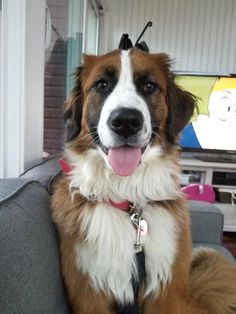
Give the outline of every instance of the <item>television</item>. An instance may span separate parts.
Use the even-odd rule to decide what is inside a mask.
[[[188,154],[183,153],[191,153],[190,156],[208,161],[229,162],[236,162],[236,77],[228,75],[210,75],[177,73],[176,77],[176,81],[179,86],[195,95],[197,99],[198,110],[195,111],[191,119],[187,125],[182,131],[180,135],[180,144],[184,157],[188,157]]]

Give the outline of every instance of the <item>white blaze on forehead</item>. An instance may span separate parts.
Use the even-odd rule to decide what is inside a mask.
[[[121,89],[123,90],[125,86],[126,88],[126,89],[131,91],[135,91],[135,88],[133,80],[133,72],[131,66],[130,60],[129,51],[123,50],[121,53],[121,70],[119,80],[115,90],[116,90],[116,92]]]
[[[138,93],[135,86],[133,79],[133,71],[130,60],[130,56],[129,51],[121,51],[120,57],[121,59],[120,75],[117,84],[114,89],[108,97],[104,103],[98,125],[98,134],[101,141],[104,146],[109,147],[116,145],[113,134],[109,127],[108,128],[107,122],[112,111],[119,108],[130,108],[139,110],[143,114],[144,120],[143,128],[140,132],[139,139],[140,144],[147,145],[150,139],[152,130],[151,125],[151,120],[149,112],[147,105],[145,101]]]

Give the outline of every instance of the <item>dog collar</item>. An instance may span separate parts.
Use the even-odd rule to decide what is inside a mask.
[[[107,203],[116,208],[129,213],[132,208],[132,204],[128,201],[121,202],[117,203],[112,201],[113,200],[109,200]],[[59,165],[63,172],[67,174],[68,173],[72,170],[71,166],[63,159],[59,159],[58,162]]]
[[[126,201],[118,203],[114,202],[111,200],[109,200],[108,203],[114,207],[121,210],[126,212],[130,212],[130,211],[132,208],[132,204],[128,201]]]
[[[63,172],[67,174],[68,173],[72,170],[71,166],[63,159],[59,159],[58,162],[59,165]]]

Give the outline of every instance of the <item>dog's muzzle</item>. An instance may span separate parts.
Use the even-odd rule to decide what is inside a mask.
[[[144,118],[142,112],[134,108],[129,108],[122,107],[112,110],[106,123],[112,139],[113,145],[106,147],[102,147],[104,152],[107,154],[109,163],[111,167],[115,173],[121,176],[128,176],[132,174],[136,169],[139,165],[141,161],[141,156],[145,148],[142,143],[140,134],[142,133],[144,125]]]
[[[102,150],[105,154],[102,155],[112,168],[113,172],[120,176],[131,176],[141,163],[142,155],[150,141],[151,135],[151,131],[150,116],[148,111],[146,105],[142,107],[137,100],[137,107],[140,107],[141,109],[137,108],[133,105],[122,106],[118,104],[115,106],[113,102],[111,111],[109,107],[110,103],[107,104],[107,107],[103,107],[98,127],[99,144]]]

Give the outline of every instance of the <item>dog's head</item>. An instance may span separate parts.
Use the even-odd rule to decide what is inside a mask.
[[[109,163],[115,173],[121,176],[127,176],[132,174],[138,166],[145,151],[156,144],[164,154],[176,144],[176,140],[179,133],[189,120],[193,113],[195,102],[194,96],[178,87],[174,81],[174,77],[170,71],[170,61],[168,56],[164,54],[150,54],[135,48],[127,51],[115,51],[102,56],[84,56],[84,61],[82,66],[78,68],[76,75],[76,83],[70,98],[66,103],[65,116],[67,127],[67,140],[73,148],[82,153],[90,147],[99,148],[100,153],[107,163]]]

